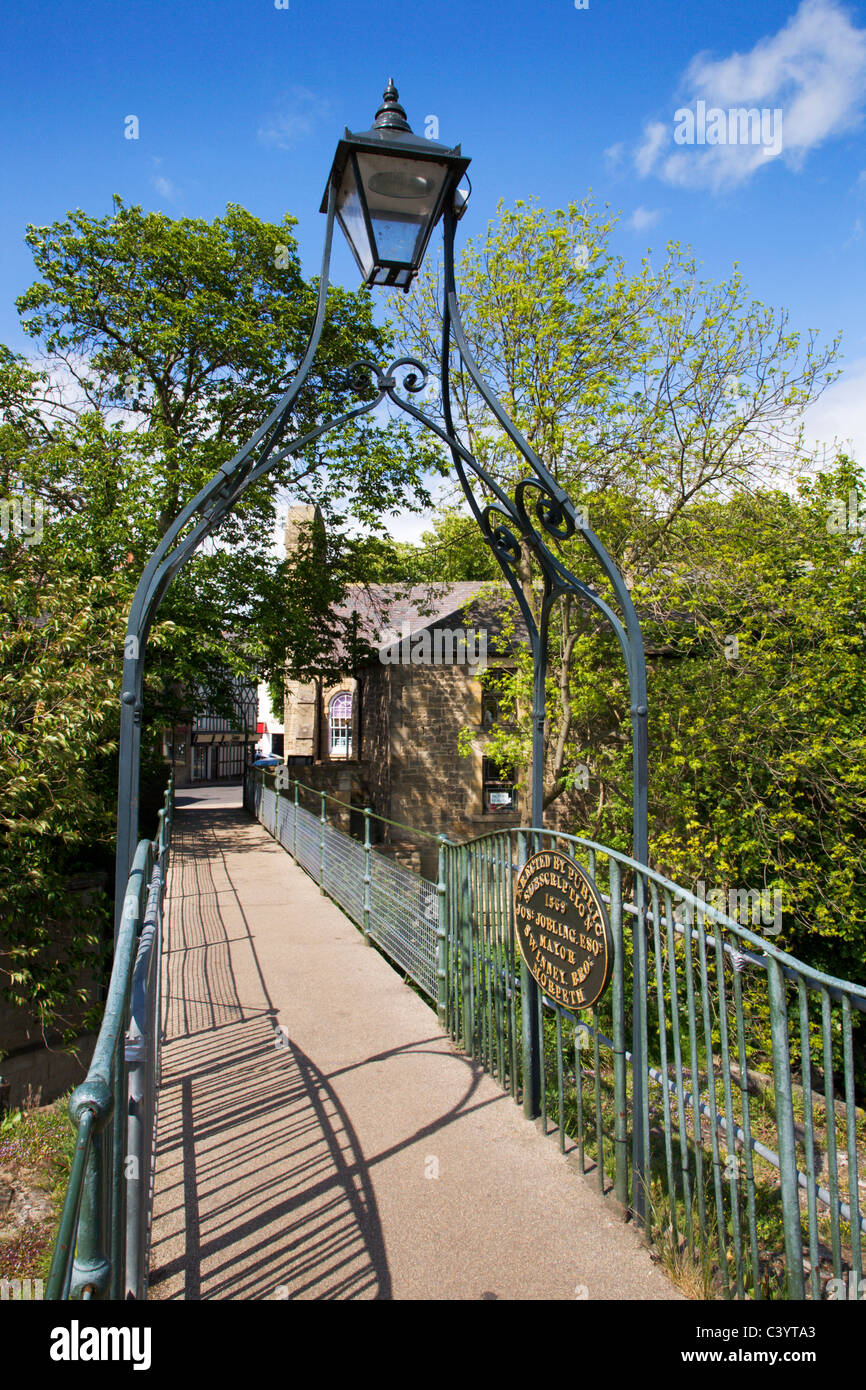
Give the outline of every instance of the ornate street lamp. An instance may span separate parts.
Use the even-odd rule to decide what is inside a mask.
[[[348,241],[366,286],[400,287],[407,292],[423,260],[430,236],[448,200],[453,204],[458,185],[470,161],[461,155],[460,146],[453,148],[413,135],[392,80],[388,84],[372,129],[355,135],[347,131],[338,145],[320,211],[327,213],[331,188],[337,189],[336,217]]]
[[[549,622],[556,599],[569,593],[604,616],[620,644],[629,680],[633,771],[633,860],[648,863],[647,790],[647,700],[645,658],[639,623],[628,589],[612,560],[559,483],[507,415],[475,362],[463,329],[456,292],[454,254],[455,225],[465,209],[466,196],[459,187],[469,163],[460,151],[413,135],[393,82],[389,82],[372,129],[358,135],[347,132],[338,145],[322,206],[327,222],[317,307],[309,344],[291,386],[253,438],[225,465],[176,518],[147,565],[131,607],[126,640],[121,714],[116,899],[119,914],[137,841],[139,767],[144,649],[156,610],[173,577],[206,536],[213,532],[250,485],[324,433],[390,400],[446,443],[467,501],[517,601],[528,631],[534,665],[531,827],[542,830],[546,663]],[[399,358],[386,369],[369,362],[357,363],[375,379],[376,395],[289,442],[284,441],[293,404],[309,373],[323,330],[335,218],[346,235],[366,285],[409,288],[421,264],[432,230],[441,218],[444,223],[444,274],[443,332],[439,371],[444,425],[431,420],[413,401],[427,384],[429,369],[412,357]],[[529,469],[511,495],[466,449],[454,430],[448,368],[453,345],[471,380]],[[643,1210],[641,1183],[645,1078],[646,989],[645,890],[642,876],[636,872],[632,1059],[633,1095],[634,1207]],[[530,1060],[523,1091],[526,1114],[539,1114],[538,989],[525,972],[522,1010]],[[592,587],[573,574],[561,559],[558,543],[577,535],[587,544],[609,582],[619,613]],[[543,584],[538,614],[528,602],[518,575],[527,552],[537,564]]]

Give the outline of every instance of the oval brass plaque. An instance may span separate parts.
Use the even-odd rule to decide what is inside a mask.
[[[515,895],[515,912],[517,935],[522,956],[531,974],[549,998],[570,1010],[585,1009],[596,1003],[609,985],[613,967],[613,940],[605,906],[593,882],[573,860],[556,851],[544,851],[531,856],[519,874]]]

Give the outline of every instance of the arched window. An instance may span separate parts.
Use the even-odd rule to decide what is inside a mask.
[[[352,754],[352,695],[347,692],[340,692],[332,698],[329,708],[329,756],[350,758]]]

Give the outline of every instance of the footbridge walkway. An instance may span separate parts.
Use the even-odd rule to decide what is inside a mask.
[[[553,830],[497,828],[465,845],[415,832],[290,780],[283,766],[269,775],[249,769],[244,787],[167,790],[156,839],[139,841],[123,902],[102,1026],[87,1078],[69,1100],[77,1144],[46,1293],[50,1299],[673,1299],[681,1286],[697,1298],[855,1300],[862,1285],[866,1187],[864,985],[825,974],[781,949],[775,917],[743,923],[738,894],[703,899],[615,849]],[[412,842],[426,873],[407,867]]]
[[[644,1244],[521,1111],[482,1066],[459,1051],[426,1003],[269,833],[241,808],[241,788],[178,792],[166,909],[163,1043],[149,1297],[183,1299],[670,1299],[678,1296]]]

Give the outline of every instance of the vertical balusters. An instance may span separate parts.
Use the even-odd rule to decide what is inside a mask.
[[[691,912],[686,916],[684,926],[685,972],[688,1019],[690,1067],[692,1090],[692,1114],[695,1151],[695,1185],[697,1196],[701,1244],[705,1246],[707,1237],[706,1198],[703,1169],[703,1123],[700,1108],[700,1059],[697,1044],[697,1029],[694,984],[694,965],[692,947],[692,917]]]
[[[834,1277],[843,1278],[839,1202],[833,1053],[832,1048],[832,1004],[828,990],[822,987],[820,991],[822,1014],[823,1066],[825,1085],[825,1143],[829,1176],[831,1239]]]
[[[653,942],[655,962],[657,1017],[660,1057],[659,1068],[663,1081],[661,1085],[665,1156],[668,1194],[670,1202],[673,1239],[677,1240],[676,1197],[671,1128],[671,1121],[667,1048],[666,1013],[664,998],[664,976],[658,887],[651,883],[651,898],[653,922]],[[674,991],[673,973],[670,969],[669,974],[671,992]]]
[[[848,1167],[848,1202],[850,1210],[851,1250],[851,1266],[856,1288],[860,1289],[862,1281],[862,1251],[860,1207],[858,1181],[858,1165],[856,1123],[856,1106],[851,1007],[849,996],[845,993],[842,1000],[843,1051]]]
[[[745,1023],[742,998],[741,971],[740,960],[736,959],[733,966],[732,989],[735,1006],[737,1041],[739,1064],[742,1113],[742,1126],[744,1134],[744,1159],[747,1189],[747,1215],[753,1275],[753,1295],[756,1300],[762,1299],[761,1274],[757,1229],[754,1161],[752,1148],[751,1115],[748,1076],[748,1058],[745,1033]]]
[[[614,1098],[615,1183],[617,1199],[624,1214],[628,1206],[628,1112],[625,1021],[625,967],[622,910],[621,872],[618,862],[610,856],[608,866],[611,929],[614,951],[614,969],[612,979],[612,1003]]]
[[[664,897],[667,941],[668,947],[668,970],[671,1022],[676,1090],[678,1132],[685,1230],[689,1251],[694,1251],[690,1172],[684,1096],[685,1089],[682,1065],[682,1049],[678,994],[679,980],[676,962],[676,944],[672,898],[669,891],[665,890]]]
[[[697,930],[700,971],[700,980],[707,1079],[708,1106],[710,1113],[710,1130],[714,1192],[716,1212],[716,1226],[721,1259],[720,1263],[726,1297],[730,1297],[730,1283],[728,1269],[725,1209],[722,1181],[722,1173],[718,1134],[718,1119],[710,1000],[706,945],[705,920],[705,910],[702,904],[697,911]]]
[[[740,1161],[736,1152],[735,1123],[731,1080],[725,975],[725,930],[721,923],[716,923],[714,931],[720,1037],[720,1044],[726,1131],[726,1165],[728,1173],[737,1298],[744,1298],[744,1293],[741,1226],[740,1211]]]
[[[512,844],[512,832],[508,830],[506,841],[507,864],[505,881],[506,895],[506,948],[505,953],[508,1011],[511,1078],[512,1095],[516,1100],[518,1091],[518,1079],[519,1055],[517,1017],[517,970],[514,919],[514,873],[512,863],[518,850],[517,839]]]
[[[556,1004],[555,1021],[558,1116],[559,1141],[560,1151],[564,1153],[565,1149],[565,1119],[564,1096],[563,1060],[562,1009]]]
[[[581,1053],[588,1038],[588,1034],[584,1024],[580,1023],[575,1027],[574,1050],[575,1081],[577,1112],[577,1136],[578,1152],[581,1172],[586,1173],[585,1152],[585,1128],[583,1102],[583,1079]]]
[[[599,1033],[600,1029],[598,1005],[594,1005],[592,1010],[593,1026],[593,1053],[596,1135],[598,1166],[598,1180],[600,1192],[604,1194],[605,1184],[605,1175],[601,1086],[600,1050]]]
[[[804,1110],[804,1145],[807,1186],[807,1210],[811,1293],[814,1300],[820,1299],[818,1219],[816,1190],[817,1182],[815,1159],[812,1086],[811,1077],[811,1050],[809,1004],[809,992],[802,978],[798,976],[797,984],[798,992],[801,1057],[801,1070]]]
[[[780,963],[775,957],[767,956],[773,1054],[774,1088],[780,1176],[782,1212],[785,1238],[787,1291],[789,1299],[805,1299],[802,1250],[802,1233],[797,1180],[796,1153],[785,984]]]

